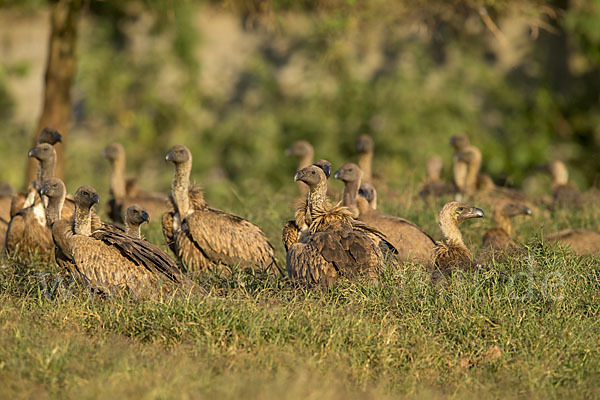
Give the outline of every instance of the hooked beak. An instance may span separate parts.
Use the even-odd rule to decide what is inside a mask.
[[[481,218],[485,216],[485,215],[482,209],[476,207],[472,207],[472,208],[468,213],[468,217],[471,218]]]
[[[100,196],[96,193],[93,193],[91,201],[92,199],[93,204],[98,204],[100,200],[99,197]]]
[[[145,211],[143,211],[142,214],[142,220],[147,222],[150,223],[150,219],[149,214]]]
[[[299,171],[298,170],[294,176],[294,180],[295,182],[299,181],[303,178],[304,174],[302,170]]]
[[[532,215],[532,211],[529,207],[525,207],[524,210],[524,215],[530,216]]]
[[[28,153],[28,157],[35,157],[37,154],[37,149],[38,148],[34,147],[30,149]]]
[[[166,155],[165,160],[168,161],[173,161],[174,157],[173,151],[171,150],[169,150]]]
[[[334,175],[335,180],[336,179],[340,179],[341,175],[341,174],[340,170],[337,170]]]
[[[44,184],[40,190],[40,194],[42,195],[46,195],[47,191],[47,186],[45,185]]]

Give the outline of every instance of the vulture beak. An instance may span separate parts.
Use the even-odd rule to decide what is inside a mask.
[[[482,209],[476,207],[472,207],[470,211],[467,212],[468,218],[481,218],[485,215]]]
[[[289,147],[285,149],[284,153],[287,157],[288,156],[292,154],[292,147]]]
[[[150,223],[150,219],[149,215],[146,211],[142,211],[142,220],[147,222]]]
[[[38,154],[37,153],[36,147],[34,147],[30,149],[28,153],[28,157],[34,157]]]
[[[324,165],[322,168],[327,178],[329,178],[331,174],[331,166],[329,165]]]
[[[165,160],[168,161],[173,161],[174,159],[174,155],[172,150],[169,150],[166,155]]]
[[[303,170],[298,170],[294,176],[294,181],[296,182],[301,180],[304,176]]]
[[[532,211],[531,210],[529,207],[524,207],[524,211],[523,209],[524,215],[530,216],[532,215]]]
[[[334,175],[335,180],[336,179],[340,179],[341,175],[341,171],[339,170],[337,170]]]
[[[62,135],[56,130],[53,132],[56,143],[62,143]]]
[[[43,185],[41,189],[40,190],[40,194],[42,195],[46,195],[47,191],[47,185]]]
[[[98,204],[100,200],[99,197],[100,196],[96,193],[93,193],[92,196],[91,201],[92,199],[93,204]]]

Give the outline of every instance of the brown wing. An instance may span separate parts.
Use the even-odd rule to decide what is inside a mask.
[[[525,249],[513,241],[505,230],[497,227],[487,230],[483,237],[481,248],[478,250],[476,259],[483,264],[489,264],[492,260],[501,261],[509,256],[513,257],[515,256],[525,254]]]
[[[174,213],[171,211],[165,212],[162,216],[162,230],[165,241],[168,246],[175,255],[179,256],[177,250],[175,242],[175,237],[173,225],[174,219]]]
[[[319,252],[319,246],[315,246],[314,243],[301,243],[299,242],[292,245],[287,253],[286,260],[288,276],[291,281],[303,285],[312,286],[317,284],[326,286],[332,283],[338,276],[338,272],[335,268],[332,263],[328,262]]]
[[[8,224],[10,220],[11,216],[10,212],[11,210],[12,196],[4,196],[0,197],[0,220],[2,220]]]
[[[299,236],[299,230],[294,219],[286,222],[283,228],[282,233],[282,239],[286,252],[287,252],[294,243],[298,242]]]
[[[557,232],[547,236],[546,239],[550,242],[555,242],[561,246],[568,247],[577,255],[589,255],[594,254],[600,251],[600,233],[592,230],[579,228],[581,229],[568,229]]]
[[[453,271],[468,270],[474,267],[470,252],[466,249],[454,246],[449,246],[439,242],[434,249],[433,254],[433,259],[434,269],[432,275],[432,282],[437,283],[446,276],[452,275]]]
[[[274,250],[259,227],[242,218],[211,207],[207,207],[202,210],[196,210],[185,219],[182,230],[188,232],[196,248],[213,263],[221,263],[229,266],[240,265],[246,268],[258,267],[262,269],[266,269],[276,264],[274,257]]]
[[[24,205],[27,197],[26,194],[22,193],[18,193],[14,195],[13,196],[11,200],[10,212],[10,216],[11,218],[15,216],[18,212],[24,208]]]
[[[77,278],[80,278],[80,274],[75,265],[71,255],[71,246],[70,242],[73,236],[72,226],[73,222],[69,220],[62,219],[55,222],[51,227],[53,241],[55,246],[55,260],[60,267],[69,272]]]

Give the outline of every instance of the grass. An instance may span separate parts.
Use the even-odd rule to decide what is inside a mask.
[[[419,265],[388,266],[379,281],[341,281],[329,289],[303,290],[292,287],[285,279],[236,271],[232,276],[205,275],[196,279],[212,292],[207,298],[170,299],[159,302],[136,301],[126,298],[100,299],[68,281],[56,266],[7,260],[0,271],[0,382],[7,398],[124,398],[249,398],[274,399],[323,398],[332,399],[476,397],[513,398],[597,397],[600,393],[600,335],[599,322],[600,272],[597,259],[576,257],[560,249],[540,245],[542,221],[555,221],[542,230],[548,232],[570,223],[597,224],[598,216],[593,208],[570,215],[565,211],[516,221],[516,230],[531,249],[528,259],[510,259],[490,272],[452,278],[447,287],[431,287],[428,276]],[[231,209],[262,225],[285,263],[279,236],[281,223],[292,214],[288,205],[291,192],[230,203]],[[383,208],[413,218],[438,238],[434,211],[443,201],[428,203],[389,195],[382,200]],[[466,241],[475,249],[489,219],[463,224]],[[146,236],[160,244],[160,227],[154,224]]]

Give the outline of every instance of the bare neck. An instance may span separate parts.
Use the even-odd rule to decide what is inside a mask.
[[[128,220],[125,221],[126,234],[132,237],[137,238],[141,238],[141,225],[137,225],[132,223]]]
[[[48,204],[46,208],[46,220],[47,226],[52,226],[57,220],[61,219],[61,212],[64,204],[65,198],[65,193],[60,197],[53,197],[49,198]]]
[[[315,187],[311,187],[309,191],[308,197],[309,209],[312,217],[314,212],[321,212],[325,210],[325,206],[327,187],[327,180],[320,181]]]
[[[191,171],[191,160],[187,162],[175,165],[175,173],[172,186],[172,196],[182,221],[187,215],[190,208],[189,195],[189,179]]]
[[[42,183],[54,177],[55,161],[55,157],[51,157],[51,158],[47,160],[43,160],[39,161],[38,168],[38,173],[37,178],[38,184],[41,188]]]
[[[124,199],[126,196],[126,184],[124,175],[125,173],[125,158],[119,158],[111,161],[110,189],[113,195],[117,199]]]
[[[510,218],[504,215],[503,215],[501,210],[494,210],[493,219],[496,226],[497,227],[505,231],[508,235],[508,236],[512,236],[512,226]]]
[[[471,150],[474,159],[469,162],[468,167],[466,179],[466,188],[467,194],[472,195],[476,192],[477,188],[477,180],[481,166],[481,154],[478,149],[475,148]]]
[[[359,213],[357,206],[357,200],[358,192],[360,185],[360,179],[356,181],[344,181],[343,202],[344,206],[348,207],[357,217]]]
[[[363,215],[368,213],[374,210],[367,200],[359,195],[356,200],[356,206],[358,210],[359,215]]]
[[[460,247],[468,250],[464,244],[463,240],[462,235],[458,227],[458,222],[449,216],[441,216],[439,224],[443,235],[446,242],[449,246]]]
[[[373,152],[363,153],[359,154],[358,160],[358,164],[363,174],[363,181],[370,182],[372,177],[372,164]]]
[[[79,235],[90,236],[91,234],[91,208],[83,208],[76,204],[75,207],[75,213],[74,217],[73,224],[74,233]]]

